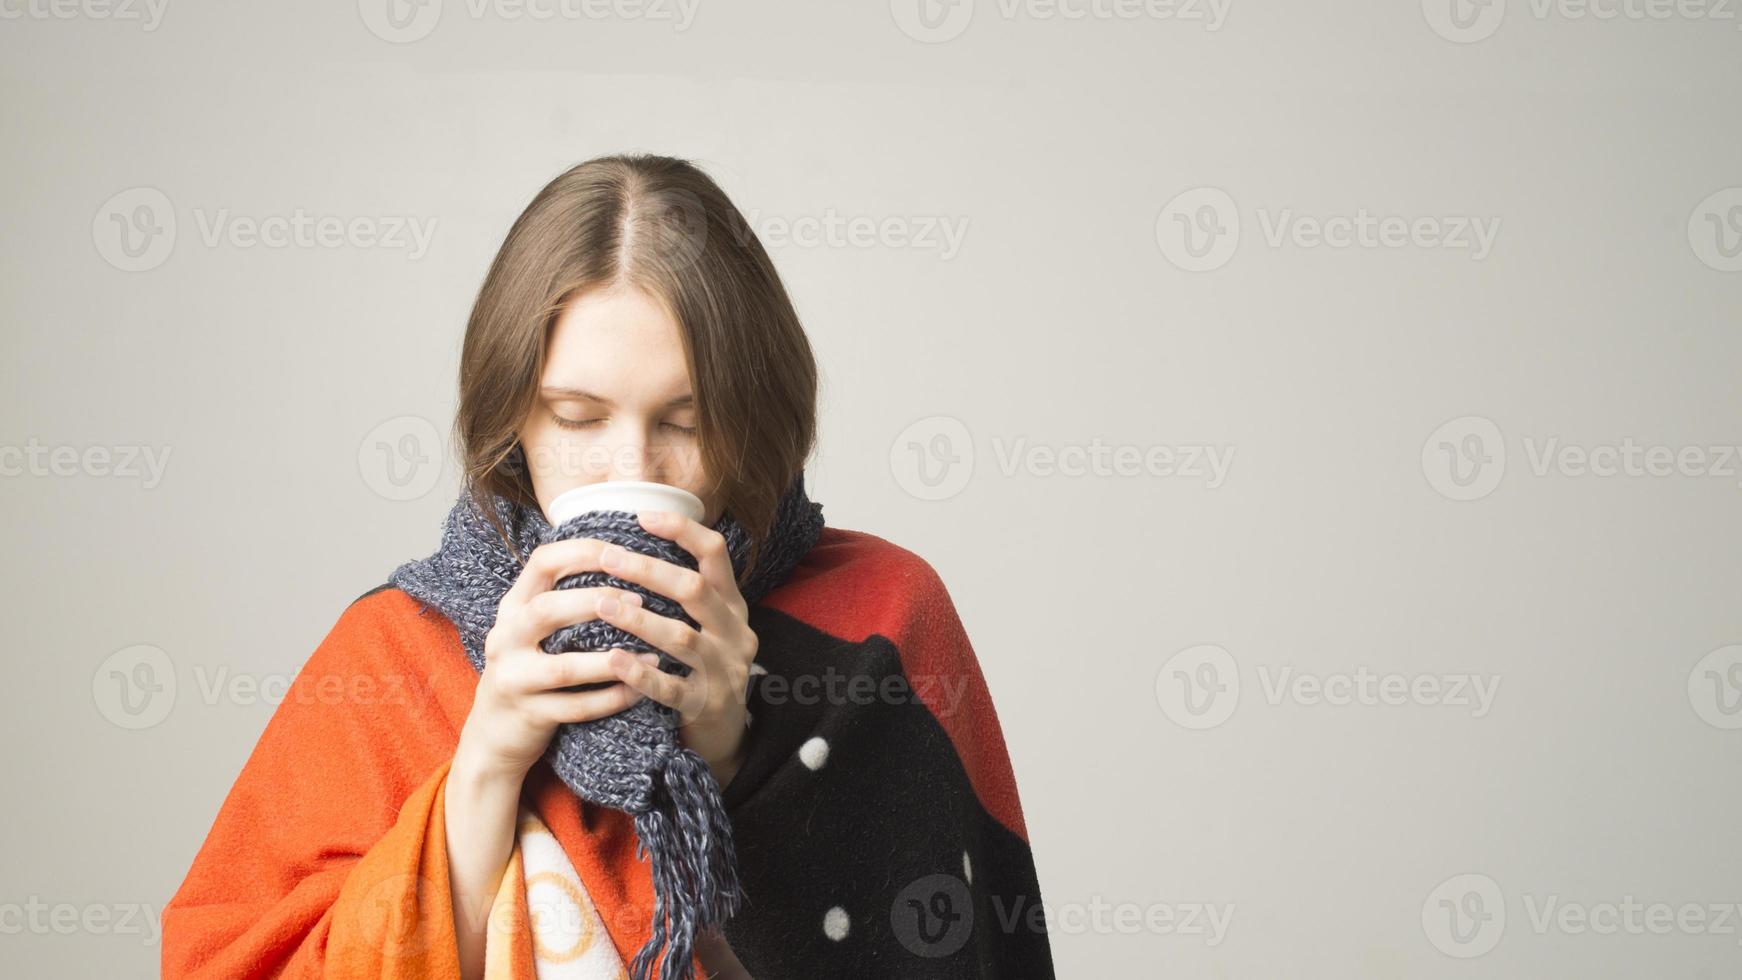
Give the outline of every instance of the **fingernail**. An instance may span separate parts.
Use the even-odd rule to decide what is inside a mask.
[[[652,652],[647,652],[639,655],[639,659],[643,662],[651,666],[657,665],[659,661],[659,654]]]
[[[615,568],[618,562],[621,552],[621,547],[613,544],[605,547],[601,553],[601,565],[607,569],[611,569]]]
[[[626,592],[621,595],[621,600],[626,603],[633,606],[639,607],[643,606],[643,598],[640,593],[632,592]]]
[[[598,605],[598,610],[601,615],[609,616],[616,615],[620,610],[619,603],[617,599],[613,597],[606,597],[601,599]]]

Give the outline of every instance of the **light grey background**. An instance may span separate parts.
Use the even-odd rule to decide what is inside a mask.
[[[930,31],[912,4],[698,4],[544,20],[444,0],[396,33],[378,5],[168,2],[162,13],[8,0],[0,24],[0,161],[7,231],[0,238],[0,456],[10,680],[0,687],[7,828],[0,850],[0,973],[138,977],[156,973],[156,936],[117,924],[168,900],[283,687],[351,599],[430,547],[457,485],[444,451],[459,337],[476,288],[510,221],[550,176],[601,152],[648,150],[695,158],[753,219],[797,302],[826,375],[820,443],[810,483],[831,524],[879,534],[929,559],[948,584],[991,685],[1017,773],[1062,977],[1723,977],[1742,972],[1742,911],[1742,852],[1736,847],[1742,737],[1738,547],[1742,464],[1715,451],[1666,475],[1598,475],[1538,457],[1547,445],[1660,447],[1672,454],[1742,443],[1742,274],[1724,254],[1742,223],[1742,13],[1729,6],[1607,18],[1514,0],[1453,22],[1445,3],[1255,3],[1167,8],[958,4]],[[1269,225],[1362,213],[1451,230],[1456,217],[1499,226],[1489,248],[1272,244]],[[1105,468],[1073,477],[1009,453],[1023,447],[1212,447],[1233,457],[1224,477]],[[345,220],[408,217],[435,231],[421,253],[352,235],[334,245],[249,246],[234,230],[299,212]],[[1409,685],[1474,676],[1499,687],[1486,711],[1420,694],[1400,704],[1325,704],[1275,681],[1332,684],[1363,670]],[[132,272],[115,224],[149,199],[176,224],[173,248]],[[1576,918],[1628,900],[1708,924],[1599,934]],[[110,675],[142,659],[174,674],[136,730]],[[1175,215],[1241,234],[1218,268],[1191,272]],[[90,447],[170,453],[159,479],[113,474]],[[1490,459],[1470,488],[1447,466],[1444,445]],[[30,906],[71,905],[89,925],[61,931]],[[29,447],[76,449],[74,464],[31,466]],[[1441,901],[1490,916],[1473,934]],[[1205,906],[1232,917],[1221,936],[1203,932]]]

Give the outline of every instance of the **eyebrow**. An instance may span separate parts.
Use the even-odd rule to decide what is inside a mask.
[[[545,396],[583,399],[609,407],[615,406],[612,401],[604,397],[580,388],[565,386],[544,386],[540,389]],[[663,407],[677,407],[694,403],[693,393],[687,393],[667,401]]]

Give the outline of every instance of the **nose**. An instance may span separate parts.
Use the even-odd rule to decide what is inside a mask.
[[[640,481],[665,482],[658,446],[653,445],[644,426],[637,424],[622,425],[611,441],[609,456],[603,479],[607,481]]]

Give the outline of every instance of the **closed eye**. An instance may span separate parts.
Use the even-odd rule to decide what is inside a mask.
[[[601,423],[604,419],[594,419],[574,420],[552,413],[552,421],[560,427],[571,429],[580,429]]]
[[[551,420],[560,427],[568,429],[583,429],[603,423],[606,419],[570,419],[554,413]],[[686,436],[693,436],[697,431],[696,427],[667,422],[662,424],[663,427]]]

